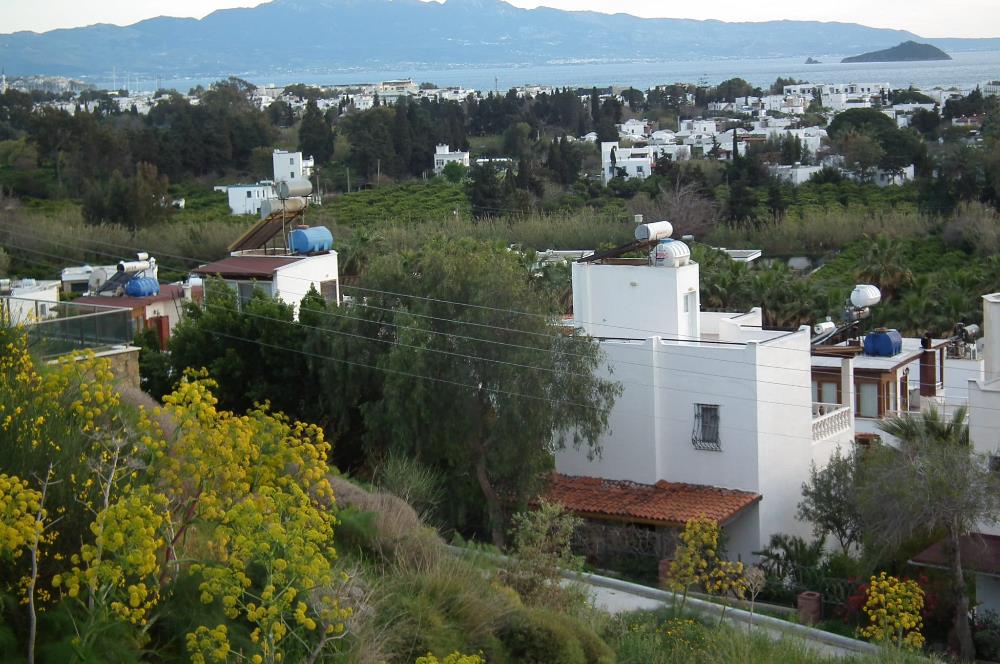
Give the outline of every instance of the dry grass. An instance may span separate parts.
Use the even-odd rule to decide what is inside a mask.
[[[339,505],[373,514],[374,531],[366,545],[385,562],[405,567],[422,568],[430,566],[446,555],[443,542],[434,530],[424,525],[416,511],[403,500],[389,493],[380,491],[369,492],[342,477],[334,476],[329,479]]]

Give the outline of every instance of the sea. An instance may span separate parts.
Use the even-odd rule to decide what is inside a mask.
[[[733,77],[741,77],[756,86],[767,87],[779,77],[789,77],[813,83],[864,82],[888,83],[894,88],[916,87],[970,90],[985,82],[1000,79],[1000,51],[952,52],[953,60],[910,63],[840,63],[841,55],[822,59],[820,64],[804,64],[805,58],[765,58],[662,60],[640,60],[624,62],[573,62],[533,65],[512,64],[489,66],[458,65],[449,67],[405,66],[319,70],[221,73],[213,76],[160,78],[155,82],[160,86],[185,91],[200,84],[205,86],[229,75],[238,76],[258,85],[286,85],[294,83],[325,85],[372,83],[394,79],[411,79],[444,87],[455,86],[483,91],[496,90],[504,91],[520,85],[535,84],[561,87],[630,86],[643,90],[659,85],[680,82],[712,85]],[[140,77],[136,89],[152,89],[154,81]],[[113,81],[101,78],[91,81],[107,88]]]

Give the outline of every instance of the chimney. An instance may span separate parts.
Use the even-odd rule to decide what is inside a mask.
[[[186,301],[192,301],[192,287],[189,281],[185,281],[182,286],[183,294],[183,299]]]
[[[937,397],[937,361],[936,352],[932,347],[932,336],[928,331],[921,340],[923,351],[920,357],[920,393],[921,397]]]

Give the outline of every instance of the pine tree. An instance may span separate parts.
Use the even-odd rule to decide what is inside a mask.
[[[309,100],[299,131],[299,144],[298,148],[304,155],[311,156],[320,164],[328,162],[332,156],[334,147],[333,134],[323,115],[319,110],[315,100]]]

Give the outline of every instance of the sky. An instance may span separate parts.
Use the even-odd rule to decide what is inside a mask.
[[[623,12],[645,17],[662,17],[723,20],[727,21],[808,20],[854,22],[874,27],[905,29],[925,37],[1000,37],[1000,0],[837,0],[833,2],[806,2],[802,0],[768,0],[764,2],[748,2],[744,0],[716,0],[704,3],[681,2],[661,0],[511,0],[511,4],[527,8],[543,5],[568,10],[590,10],[608,13]],[[147,18],[162,15],[200,18],[217,9],[261,4],[250,0],[0,0],[0,33],[28,30],[40,32],[57,28],[73,27],[101,22],[125,25]]]

